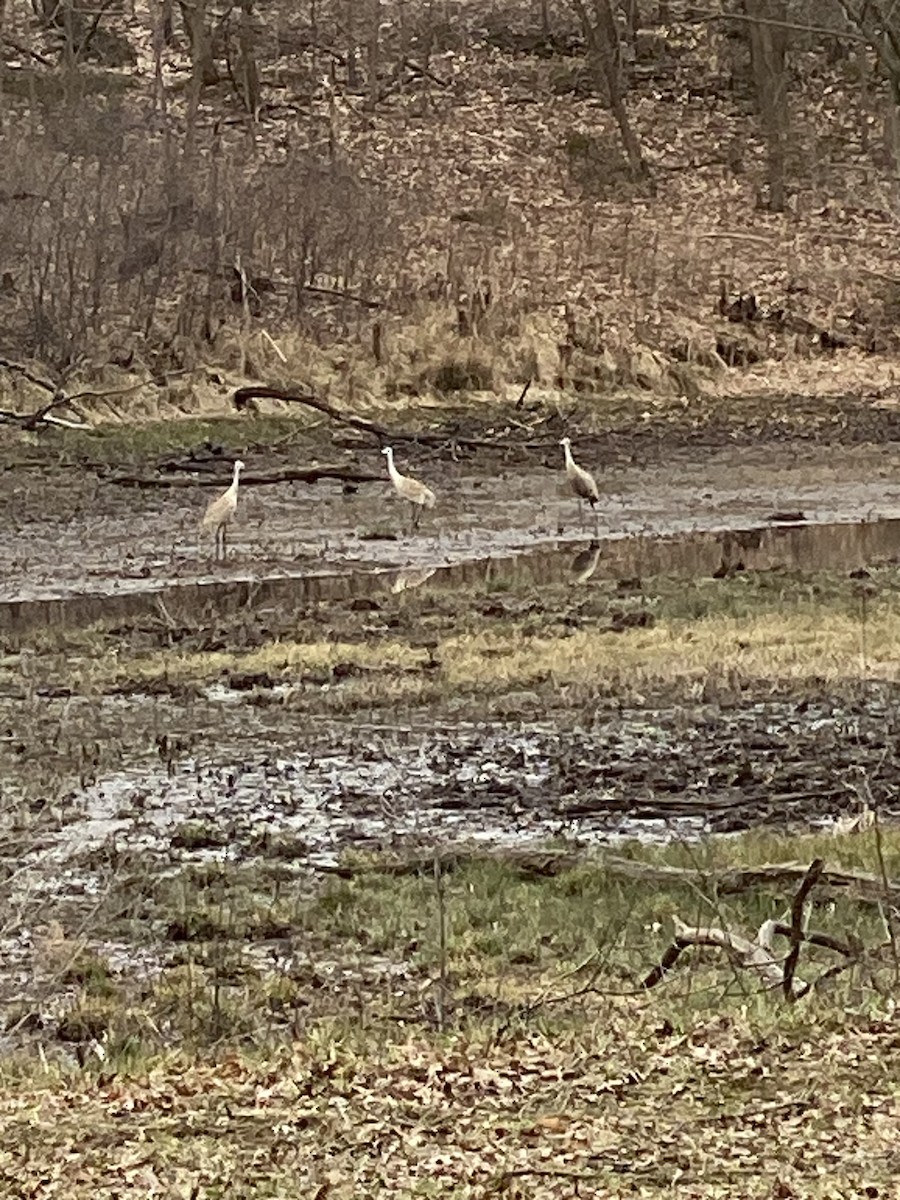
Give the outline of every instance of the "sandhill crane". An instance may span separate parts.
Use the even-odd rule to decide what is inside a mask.
[[[599,489],[593,476],[574,461],[571,450],[571,443],[569,437],[565,437],[559,441],[564,450],[566,475],[573,491],[579,501],[579,511],[583,518],[583,501],[587,501],[596,515],[595,505],[599,500]]]
[[[215,530],[215,554],[218,558],[220,545],[223,559],[226,552],[227,527],[236,512],[240,472],[246,467],[242,460],[237,460],[234,464],[233,482],[222,495],[210,501],[201,522],[202,528]]]
[[[412,529],[416,530],[423,508],[433,508],[436,500],[435,494],[425,485],[412,477],[402,475],[395,467],[392,448],[388,446],[383,448],[382,452],[387,458],[388,473],[394,488],[398,495],[412,505]]]

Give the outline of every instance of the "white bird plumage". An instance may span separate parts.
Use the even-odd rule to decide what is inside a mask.
[[[382,449],[382,453],[386,456],[389,477],[397,494],[412,506],[412,526],[414,530],[417,526],[423,509],[432,509],[436,502],[435,494],[426,485],[415,479],[400,473],[395,466],[392,446],[387,446]]]
[[[233,479],[230,485],[222,495],[212,500],[208,504],[201,522],[203,528],[215,530],[215,551],[217,558],[220,546],[223,559],[226,551],[227,526],[234,516],[237,505],[240,473],[245,467],[244,461],[238,460],[234,463]]]
[[[579,509],[581,510],[583,501],[587,501],[596,514],[595,506],[600,498],[598,486],[593,476],[574,461],[571,450],[571,441],[567,436],[559,441],[564,450],[566,475],[573,492],[579,500]]]

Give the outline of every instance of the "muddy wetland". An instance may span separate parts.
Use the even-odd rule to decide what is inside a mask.
[[[224,450],[211,454],[196,430],[174,447],[127,436],[6,447],[0,549],[0,768],[0,1036],[6,1062],[39,1055],[47,1070],[82,1070],[98,1081],[97,1139],[114,1119],[105,1089],[135,1069],[144,1096],[154,1056],[275,1044],[287,1054],[271,1102],[310,1164],[349,1153],[353,1172],[320,1181],[340,1196],[376,1185],[378,1141],[352,1147],[314,1097],[320,1085],[349,1105],[365,1071],[406,1078],[418,1037],[439,1034],[469,1046],[441,1084],[426,1066],[418,1088],[460,1097],[460,1113],[486,1101],[497,1120],[471,1137],[485,1147],[508,1118],[504,1081],[525,1071],[556,1072],[595,1008],[612,1040],[620,1022],[643,1023],[657,1061],[688,1009],[770,1003],[746,952],[711,947],[652,976],[673,940],[673,920],[753,938],[764,920],[783,921],[809,862],[823,859],[813,920],[825,939],[803,948],[801,993],[832,973],[849,1006],[886,996],[899,844],[900,486],[894,442],[847,438],[674,437],[574,437],[576,452],[602,483],[597,512],[581,514],[563,474],[558,429],[482,448],[398,442],[397,461],[438,496],[413,533],[375,444],[352,447],[235,421],[214,430]],[[248,463],[224,562],[197,528],[206,503],[226,486],[236,456]],[[316,483],[266,482],[312,454],[346,475]],[[585,1144],[572,1153],[612,1189],[621,1154]],[[209,1091],[208,1123],[220,1120],[219,1077],[194,1064],[189,1088]],[[642,1169],[653,1187],[672,1179],[672,1158],[645,1150]],[[518,1135],[502,1162],[514,1169],[550,1128]],[[426,1194],[427,1160],[406,1149],[409,1194]],[[607,1088],[605,1067],[589,1055],[575,1087]],[[456,1142],[447,1157],[479,1187],[489,1182]],[[640,1101],[651,1124],[663,1093],[647,1081]],[[651,1009],[627,1007],[665,974]],[[342,1081],[323,1083],[338,1044],[343,1056]],[[721,1054],[750,1053],[731,1028]],[[266,1146],[265,1104],[249,1121]],[[865,1150],[887,1172],[890,1145]],[[493,1065],[482,1079],[469,1056],[484,1053]],[[241,1065],[235,1088],[261,1087]],[[217,1170],[250,1171],[242,1155]]]

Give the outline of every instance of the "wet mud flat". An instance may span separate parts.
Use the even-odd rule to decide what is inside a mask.
[[[851,524],[900,516],[900,493],[891,446],[844,447],[840,453],[805,444],[718,449],[701,458],[685,448],[651,464],[613,464],[599,472],[604,494],[596,514],[581,514],[565,484],[555,447],[509,465],[474,458],[457,464],[441,460],[407,464],[434,485],[439,503],[411,534],[407,507],[394,497],[387,481],[362,484],[350,495],[333,481],[253,487],[249,468],[227,563],[213,563],[209,539],[200,536],[199,519],[213,492],[202,487],[135,491],[117,486],[107,478],[71,467],[11,468],[0,474],[6,524],[0,542],[0,601],[14,603],[88,595],[116,597],[193,586],[263,582],[272,578],[437,568],[526,554],[595,537],[605,541],[736,531],[759,527],[775,515],[794,514],[810,524]],[[364,465],[380,467],[384,460],[375,453]]]
[[[248,573],[232,567],[220,578],[209,576],[189,581],[144,575],[132,580],[119,580],[115,588],[85,589],[0,600],[0,633],[16,639],[47,625],[85,625],[99,619],[162,615],[165,620],[218,617],[254,609],[264,613],[305,605],[411,591],[424,585],[448,591],[481,588],[507,590],[567,583],[583,587],[593,581],[638,579],[662,574],[717,578],[744,571],[803,570],[855,570],[900,560],[900,517],[875,517],[861,521],[808,522],[803,511],[771,513],[766,525],[710,529],[595,535],[588,541],[572,538],[537,541],[502,553],[448,552],[440,562],[425,556],[404,566],[342,560],[329,566],[313,556],[303,564],[273,563]]]
[[[117,769],[99,770],[45,805],[49,823],[35,822],[35,847],[23,854],[27,834],[1,863],[32,896],[96,895],[105,868],[123,856],[138,856],[144,867],[168,871],[209,858],[237,861],[273,857],[301,873],[334,866],[348,850],[376,853],[406,845],[439,848],[470,840],[499,848],[561,839],[585,847],[631,840],[668,841],[766,826],[777,829],[829,828],[836,818],[859,811],[863,781],[879,793],[883,818],[900,817],[900,767],[892,751],[900,729],[900,693],[895,686],[876,685],[839,697],[754,699],[739,707],[708,704],[596,710],[587,723],[562,710],[542,720],[436,721],[427,712],[411,713],[409,722],[307,719],[301,734],[279,709],[248,707],[245,696],[217,685],[206,700],[186,707],[161,698],[108,699],[98,720],[162,730],[150,751],[136,740]],[[27,795],[13,778],[4,789],[8,811]],[[43,805],[32,796],[26,802],[39,814]]]
[[[38,944],[57,926],[89,941],[109,962],[149,973],[184,960],[185,947],[222,936],[184,900],[199,878],[246,877],[270,909],[284,895],[317,896],[349,856],[446,852],[468,843],[496,853],[558,842],[588,852],[621,844],[697,843],[746,830],[825,831],[873,801],[885,823],[900,817],[900,769],[895,752],[900,696],[884,645],[871,645],[877,670],[867,668],[867,621],[892,646],[900,539],[889,453],[871,449],[829,466],[827,452],[808,449],[797,461],[721,453],[699,483],[696,459],[672,463],[657,476],[624,468],[593,530],[581,529],[572,499],[559,491],[558,471],[445,475],[442,524],[412,537],[398,530],[406,514],[389,502],[386,520],[365,497],[305,489],[250,491],[234,561],[200,571],[182,541],[197,512],[185,492],[126,495],[94,483],[66,515],[51,481],[43,512],[31,490],[19,493],[2,551],[9,569],[0,614],[4,651],[0,697],[0,766],[5,829],[0,838],[0,999],[20,1005]],[[668,637],[685,657],[717,612],[729,615],[721,647],[735,671],[699,654],[695,674],[614,684],[579,670],[578,654],[602,644],[607,668],[631,635],[662,630],[658,643],[628,642],[637,667]],[[840,621],[822,677],[780,678],[747,642],[737,616],[769,615],[753,636],[779,643],[818,626],[819,607]],[[292,937],[289,919],[254,932],[254,951]],[[546,659],[540,671],[520,670],[531,652]]]

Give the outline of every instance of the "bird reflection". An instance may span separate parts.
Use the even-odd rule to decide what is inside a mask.
[[[431,567],[408,568],[400,571],[391,586],[391,592],[396,593],[417,588],[433,575],[437,568],[433,566]]]
[[[576,584],[584,584],[590,579],[596,570],[601,556],[601,543],[593,539],[587,547],[580,551],[573,560],[570,567],[571,583]]]

